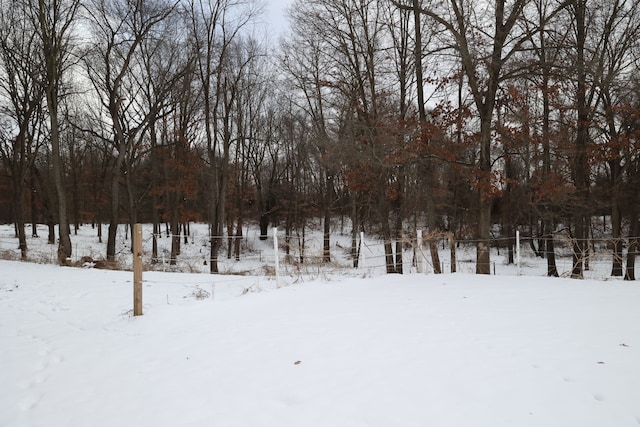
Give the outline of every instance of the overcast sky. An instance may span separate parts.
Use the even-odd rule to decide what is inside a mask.
[[[287,6],[291,4],[294,0],[265,0],[266,8],[266,17],[267,17],[269,26],[276,32],[280,34],[286,31],[288,27],[287,22],[285,16],[285,11]]]

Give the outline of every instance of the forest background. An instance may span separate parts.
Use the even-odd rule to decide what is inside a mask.
[[[634,280],[639,231],[640,151],[640,4],[632,0],[445,0],[296,0],[289,9],[289,30],[275,42],[264,26],[264,4],[249,0],[0,0],[0,220],[14,223],[22,257],[27,258],[27,224],[46,223],[61,264],[71,256],[73,229],[84,223],[94,223],[102,240],[102,223],[108,223],[105,260],[114,260],[118,224],[142,222],[154,224],[153,259],[158,258],[155,236],[164,222],[172,229],[172,259],[180,254],[180,232],[191,220],[209,223],[210,271],[216,274],[220,249],[228,235],[240,239],[247,223],[258,223],[265,239],[270,225],[280,225],[287,235],[301,235],[318,218],[324,226],[323,261],[331,262],[330,222],[336,216],[348,217],[352,230],[352,257],[357,264],[358,237],[361,230],[377,234],[384,242],[387,272],[402,272],[402,250],[408,231],[423,227],[435,272],[439,272],[437,239],[472,242],[476,247],[476,273],[490,273],[490,248],[503,237],[511,250],[516,229],[528,236],[537,255],[547,259],[547,275],[557,275],[554,244],[560,235],[570,237],[574,277],[583,277],[595,218],[603,218],[612,260],[611,274]]]

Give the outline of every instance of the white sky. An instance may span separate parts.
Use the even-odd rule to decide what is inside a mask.
[[[265,3],[266,8],[265,9],[266,14],[265,18],[269,27],[275,32],[279,34],[287,32],[288,26],[285,15],[286,7],[291,4],[294,0],[266,0]]]

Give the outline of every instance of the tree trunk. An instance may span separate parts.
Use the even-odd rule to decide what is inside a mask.
[[[158,189],[159,185],[160,169],[158,154],[158,146],[156,128],[156,121],[155,117],[152,117],[149,123],[149,131],[151,146],[150,154],[151,166],[151,185],[152,189],[151,204],[151,217],[153,225],[152,242],[152,255],[151,259],[152,264],[156,264],[158,261],[158,238],[160,234],[159,201]]]
[[[224,171],[218,179],[218,185],[216,193],[216,198],[212,226],[212,232],[216,235],[212,237],[211,247],[210,268],[210,273],[219,273],[218,260],[220,251],[224,242],[224,229],[225,199],[226,173]]]
[[[545,256],[547,260],[547,277],[557,277],[559,276],[556,264],[555,249],[553,230],[552,221],[548,218],[544,218],[545,226],[545,230],[546,234],[545,239]]]
[[[24,186],[22,182],[22,174],[14,170],[14,175],[12,180],[13,206],[16,230],[19,244],[19,249],[21,253],[21,259],[25,260],[27,257],[27,246],[25,230],[25,219],[23,194],[24,192]]]
[[[330,174],[325,169],[324,176],[324,191],[325,189],[323,208],[324,219],[323,221],[324,225],[323,236],[323,263],[330,263],[331,261],[330,241],[331,227],[331,207],[333,188]]]
[[[581,279],[584,277],[584,265],[586,254],[586,246],[584,218],[581,214],[575,220],[575,233],[572,239],[572,246],[573,250],[572,257],[572,270],[571,277]]]
[[[479,171],[478,206],[477,249],[476,274],[490,274],[490,238],[491,216],[492,205],[490,191],[492,186],[490,149],[491,147],[491,123],[493,115],[493,109],[483,105],[484,112],[481,109],[481,125]]]
[[[302,227],[297,228],[298,244],[300,249],[299,256],[299,262],[300,264],[304,264],[306,255],[305,256],[306,240],[306,229],[304,225],[300,226]]]
[[[396,240],[396,244],[395,245],[396,249],[395,254],[395,273],[399,274],[403,274],[403,242],[400,240]]]
[[[171,246],[170,265],[177,265],[177,257],[180,253],[180,234],[179,223],[177,219],[177,207],[172,214],[171,228],[172,232],[171,241]]]
[[[68,160],[71,165],[71,174],[70,178],[72,179],[71,188],[71,206],[73,218],[74,230],[74,235],[77,236],[80,225],[80,194],[79,187],[80,179],[76,176],[78,175],[76,170],[77,166],[74,161],[74,157],[73,156]]]
[[[69,225],[67,217],[67,207],[66,194],[63,179],[63,169],[60,151],[59,132],[57,114],[57,102],[51,102],[56,105],[56,112],[50,111],[51,131],[50,137],[52,146],[52,159],[54,179],[58,200],[58,217],[59,235],[58,258],[59,263],[65,265],[72,254],[71,242],[69,232]]]
[[[27,258],[27,248],[26,237],[24,216],[24,212],[19,212],[21,213],[16,213],[16,223],[18,231],[18,235],[19,247],[21,254],[21,259],[24,260]],[[23,209],[20,210],[24,211]],[[21,218],[23,219],[18,219]]]
[[[543,181],[550,180],[551,170],[550,124],[551,118],[551,104],[549,83],[551,71],[547,61],[546,38],[545,26],[541,26],[539,33],[540,39],[540,61],[543,67],[542,81],[543,113],[542,133],[543,157]],[[547,277],[559,277],[556,263],[554,237],[555,226],[553,218],[553,214],[547,201],[542,207],[543,223],[543,227],[545,235],[544,245],[545,257],[547,261]]]
[[[359,262],[358,237],[359,223],[358,219],[357,210],[356,195],[352,193],[351,196],[351,221],[352,225],[351,236],[351,256],[354,268],[358,268]]]
[[[221,161],[223,163],[220,167],[221,171],[216,174],[216,181],[213,187],[214,194],[213,197],[214,203],[213,207],[211,227],[213,236],[211,238],[210,272],[214,274],[219,273],[218,261],[220,250],[224,242],[224,226],[225,204],[225,200],[227,177],[227,163],[224,159],[228,159],[228,151]]]
[[[424,83],[422,63],[423,57],[421,28],[420,0],[413,0],[413,7],[415,40],[414,56],[419,117],[421,126],[421,139],[423,144],[427,145],[428,141],[425,128],[427,123],[427,119],[424,96]],[[425,163],[425,183],[427,186],[426,193],[428,235],[430,254],[434,272],[436,274],[441,274],[441,269],[438,249],[434,234],[436,230],[436,215],[435,204],[433,198],[433,165],[431,160],[427,159]]]
[[[30,185],[31,189],[30,198],[30,210],[32,229],[32,237],[35,238],[39,237],[37,231],[37,220],[36,197],[36,184],[35,179],[33,173],[30,173]]]
[[[515,244],[514,239],[516,238],[511,237],[513,234],[513,229],[509,229],[508,233],[507,244],[507,263],[511,265],[514,264],[514,248]]]
[[[116,245],[116,239],[119,220],[119,178],[118,168],[113,168],[113,176],[111,182],[111,198],[110,215],[107,242],[107,261],[111,262],[115,261]]]
[[[621,277],[624,275],[623,268],[623,250],[622,227],[622,215],[619,200],[619,192],[615,183],[611,195],[611,215],[613,247],[613,255],[611,276],[616,277]],[[614,165],[611,172],[614,180],[617,174],[617,169]]]
[[[395,268],[394,260],[393,249],[390,237],[385,237],[384,240],[385,259],[386,271],[387,274],[393,274],[397,272]]]
[[[330,263],[331,261],[330,241],[331,227],[331,221],[330,210],[327,205],[324,210],[324,216],[323,225],[324,223],[323,232],[323,263]]]
[[[220,248],[222,247],[223,237],[213,236],[211,238],[211,243],[210,266],[210,273],[215,274],[219,273],[218,259]],[[219,229],[211,232],[217,235],[223,232]]]
[[[450,272],[454,274],[457,270],[456,242],[455,235],[452,231],[449,234],[449,241],[450,251],[451,263]]]
[[[403,252],[402,229],[402,218],[399,212],[396,216],[395,231],[396,240],[395,265],[395,272],[399,274],[403,274]]]
[[[232,257],[233,252],[234,248],[235,235],[234,230],[235,229],[233,219],[232,221],[229,217],[227,220],[227,231],[228,229],[227,238],[227,258],[229,261]]]
[[[238,222],[236,226],[236,229],[234,245],[234,251],[235,259],[236,261],[240,261],[241,244],[243,237],[243,221],[242,217],[239,217]]]
[[[640,234],[640,221],[638,221],[638,210],[635,205],[631,207],[629,238],[629,245],[627,255],[624,280],[629,281],[635,280],[635,263],[636,257],[640,249],[640,238],[638,237]]]
[[[47,224],[48,226],[48,243],[51,244],[55,244],[56,239],[55,234],[55,224],[52,218],[50,218]]]
[[[491,203],[485,199],[483,191],[480,191],[478,196],[480,205],[479,210],[477,240],[477,250],[476,273],[479,274],[490,274],[490,227],[491,207]]]
[[[269,226],[269,216],[266,212],[262,212],[260,216],[259,224],[260,230],[260,234],[259,239],[262,240],[267,240],[268,236]]]
[[[386,273],[391,274],[396,273],[395,262],[392,243],[391,238],[391,230],[389,224],[389,213],[387,209],[383,206],[381,214],[382,214],[382,235],[384,243],[385,259]],[[384,194],[380,196],[384,197]]]
[[[437,238],[433,235],[429,235],[429,247],[433,269],[435,274],[441,274],[442,272],[441,263],[438,250],[437,243]]]
[[[158,237],[160,234],[160,227],[157,221],[157,209],[155,209],[156,215],[153,220],[152,247],[152,264],[158,263]],[[153,213],[152,216],[153,218]]]
[[[52,154],[52,165],[54,182],[57,195],[59,235],[58,260],[60,264],[66,265],[72,253],[72,247],[69,232],[69,225],[67,215],[67,201],[64,183],[64,174],[60,143],[60,132],[58,112],[59,92],[62,76],[62,65],[60,61],[65,53],[61,49],[67,39],[64,33],[55,31],[55,27],[62,23],[56,19],[61,19],[61,15],[55,15],[53,20],[48,20],[49,6],[42,0],[38,0],[38,16],[44,52],[45,80],[45,92],[50,124],[50,139]],[[69,13],[65,18],[72,19],[77,6],[73,5],[64,12]],[[60,12],[56,4],[53,12]]]
[[[583,278],[584,265],[588,236],[585,224],[587,217],[585,213],[587,198],[587,167],[586,148],[588,139],[589,117],[586,93],[587,89],[585,56],[586,32],[586,0],[575,0],[576,30],[576,48],[577,52],[576,65],[577,89],[576,99],[577,121],[577,126],[575,142],[574,175],[577,201],[574,205],[576,209],[574,218],[575,224],[572,278]]]
[[[125,176],[126,192],[127,196],[128,210],[129,215],[128,222],[130,228],[131,236],[131,245],[130,250],[133,254],[134,236],[134,227],[137,222],[137,205],[134,194],[134,186],[131,181],[133,173],[129,169]]]

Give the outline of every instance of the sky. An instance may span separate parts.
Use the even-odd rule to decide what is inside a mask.
[[[266,8],[266,12],[267,22],[270,27],[277,33],[282,34],[287,31],[288,26],[285,14],[286,14],[286,7],[293,3],[293,0],[265,0]]]

